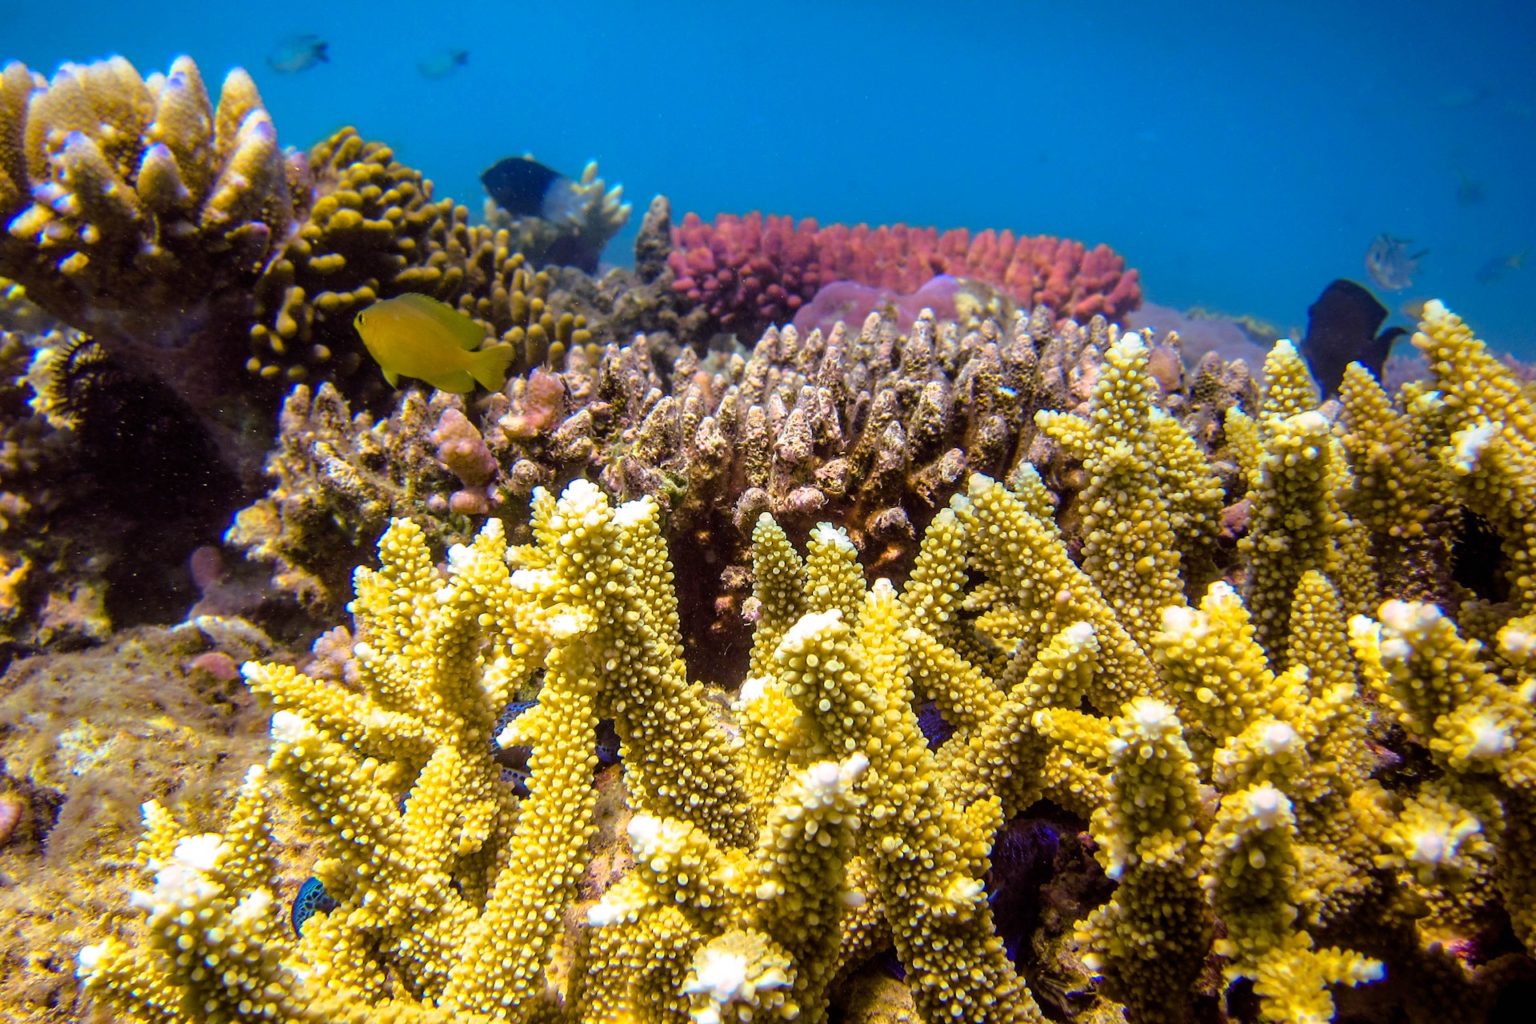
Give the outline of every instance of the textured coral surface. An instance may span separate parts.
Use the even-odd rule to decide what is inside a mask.
[[[999,288],[1024,309],[1045,304],[1059,317],[1085,321],[1098,314],[1114,319],[1138,306],[1142,297],[1137,272],[1126,269],[1123,258],[1103,244],[1090,249],[1079,242],[1047,236],[1015,236],[1011,231],[970,233],[962,228],[948,231],[905,226],[831,225],[753,212],[744,216],[721,214],[711,224],[690,213],[674,231],[673,289],[708,311],[715,327],[750,337],[772,323],[784,324],[825,285],[844,280],[910,294],[937,275],[974,278]]]
[[[729,218],[672,229],[665,199],[649,206],[631,270],[594,275],[595,252],[559,257],[570,236],[604,241],[629,211],[590,169],[573,185],[572,221],[478,223],[385,147],[344,128],[306,154],[283,153],[249,77],[233,72],[216,104],[185,57],[146,79],[120,58],[43,77],[13,63],[0,78],[1,270],[0,391],[0,1020],[41,1021],[719,1024],[750,1021],[1478,1021],[1510,1017],[1536,982],[1536,407],[1529,384],[1440,302],[1427,303],[1414,342],[1427,376],[1390,388],[1356,365],[1325,403],[1297,347],[1280,338],[1246,363],[1115,322],[1140,296],[1117,254],[1051,239]],[[521,356],[503,390],[464,395],[382,386],[349,326],[358,308],[409,290],[452,304]]]
[[[1109,337],[1079,407],[1035,412],[1035,426],[1083,476],[1069,517],[1034,465],[1019,464],[1006,484],[976,472],[927,524],[902,586],[874,579],[848,529],[822,522],[797,544],[768,507],[751,521],[752,647],[742,674],[687,651],[664,510],[650,495],[618,503],[587,479],[533,492],[527,543],[511,545],[498,518],[438,562],[420,525],[396,518],[379,544],[380,568],[358,571],[351,629],[328,634],[305,672],[280,661],[246,665],[246,682],[274,708],[266,762],[251,769],[224,824],[208,827],[146,804],[142,919],[80,950],[79,971],[97,1000],[132,1018],[302,1020],[812,1020],[1039,1021],[1050,1015],[1139,1020],[1491,1017],[1535,977],[1531,811],[1536,807],[1536,619],[1527,567],[1536,416],[1523,389],[1453,314],[1432,303],[1416,340],[1437,379],[1389,400],[1353,370],[1340,407],[1322,408],[1305,364],[1286,341],[1269,353],[1262,393],[1227,410],[1215,458],[1200,415],[1181,423],[1153,370],[1155,349],[1135,333]],[[292,937],[279,901],[293,862],[271,839],[273,819],[299,818],[319,852],[310,869],[335,902]],[[1501,545],[1496,575],[1459,577],[1449,520],[1385,518],[1393,503],[1425,501],[1475,510]],[[439,454],[466,485],[491,471],[461,412],[449,405],[437,421]],[[603,721],[618,735],[624,813],[602,811],[616,778],[594,772]],[[503,778],[501,756],[526,750],[526,789]],[[894,955],[902,986],[881,990],[879,963]],[[1414,570],[1379,571],[1384,557],[1412,560]]]

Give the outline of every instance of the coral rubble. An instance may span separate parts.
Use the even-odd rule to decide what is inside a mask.
[[[1083,407],[1034,417],[1086,477],[1069,520],[1033,465],[1014,466],[1006,484],[976,472],[928,523],[905,583],[869,582],[849,532],[826,522],[797,547],[771,507],[752,510],[755,633],[744,679],[687,655],[663,508],[649,496],[616,505],[588,480],[533,492],[528,543],[512,545],[497,518],[438,566],[420,526],[396,519],[380,542],[381,568],[358,571],[353,627],[308,674],[274,661],[245,666],[247,682],[275,707],[266,762],[251,769],[226,824],[213,830],[146,805],[144,918],[80,950],[78,971],[95,999],[135,1020],[698,1021],[881,1019],[904,1001],[866,982],[869,957],[893,945],[909,1010],[924,1021],[1038,1021],[1069,992],[1082,1019],[1324,1021],[1348,1003],[1386,1018],[1479,1020],[1532,970],[1536,759],[1528,490],[1536,428],[1527,393],[1450,312],[1431,302],[1418,335],[1438,391],[1409,388],[1389,407],[1346,381],[1347,418],[1331,419],[1294,348],[1276,345],[1260,402],[1225,414],[1233,471],[1218,471],[1193,430],[1170,415],[1145,340],[1131,333],[1110,341]],[[990,866],[1018,822],[1071,821],[1094,850],[1108,898],[1063,902],[1034,928],[1028,957],[1011,952]],[[1499,592],[1475,593],[1451,574],[1456,517],[1440,514],[1407,573],[1379,572],[1371,556],[1421,536],[1380,530],[1404,493],[1474,510],[1503,544]],[[291,939],[277,901],[284,865],[266,822],[296,811],[322,851],[312,870],[337,902]],[[598,829],[597,735],[604,718],[616,726],[629,819],[622,835]],[[462,415],[442,415],[438,434],[463,483],[485,468]],[[501,780],[494,754],[505,745],[531,748],[526,797]],[[1401,445],[1406,484],[1389,486],[1379,445]],[[534,691],[539,699],[491,741],[502,708]],[[1246,527],[1220,508],[1241,495]],[[1412,595],[1435,586],[1441,605]]]
[[[210,820],[265,740],[266,713],[229,667],[273,652],[272,642],[246,622],[205,617],[174,627],[141,627],[119,631],[108,646],[18,659],[0,679],[0,806],[15,807],[18,820],[0,846],[0,1018],[8,1022],[85,1019],[85,1011],[70,963],[71,951],[105,922],[129,920],[119,898],[124,887],[134,885],[140,804],[153,797],[192,820]]]

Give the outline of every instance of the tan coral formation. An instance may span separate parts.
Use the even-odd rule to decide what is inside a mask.
[[[146,942],[112,937],[80,953],[88,992],[139,1019],[622,1021],[822,1020],[850,992],[828,982],[892,940],[920,1020],[1037,1021],[1044,979],[1061,970],[1087,980],[1079,1014],[1176,1021],[1211,1013],[1228,982],[1252,980],[1252,1016],[1269,1021],[1326,1021],[1348,988],[1383,1012],[1479,1019],[1532,949],[1536,619],[1524,604],[1525,512],[1520,489],[1497,490],[1536,436],[1520,390],[1453,315],[1431,303],[1420,335],[1455,428],[1405,469],[1429,476],[1404,488],[1468,496],[1503,536],[1513,577],[1508,602],[1458,591],[1444,608],[1385,591],[1343,521],[1351,453],[1285,349],[1251,426],[1231,420],[1256,522],[1304,554],[1302,567],[1246,572],[1269,553],[1246,546],[1233,580],[1196,581],[1182,565],[1222,530],[1211,509],[1211,471],[1160,401],[1139,336],[1112,342],[1080,421],[1044,416],[1041,424],[1082,456],[1092,502],[1076,561],[1039,474],[1023,466],[1007,486],[977,473],[929,526],[906,584],[868,583],[848,531],[819,525],[801,554],[769,513],[754,523],[757,631],[749,670],[727,718],[688,670],[660,508],[648,497],[615,506],[587,481],[533,495],[532,543],[510,547],[496,519],[436,568],[420,528],[398,520],[381,543],[382,568],[358,573],[352,687],[271,664],[248,666],[247,679],[276,704],[268,763],[252,772],[224,829],[195,834],[152,806],[147,814]],[[986,889],[997,829],[1044,799],[1083,818],[1114,891],[1064,933],[1036,932],[1041,948],[1024,973],[1004,951]],[[292,941],[283,930],[263,814],[297,806],[326,851],[314,868],[339,902]],[[611,714],[620,737],[634,867],[596,891],[576,886],[592,850],[596,726]],[[520,800],[497,780],[490,731],[500,706],[527,687],[541,696],[498,740],[532,747],[530,795]],[[1120,516],[1160,527],[1116,558]],[[917,711],[932,701],[950,736],[930,746]],[[1348,612],[1369,583],[1370,613]],[[1132,584],[1158,580],[1152,604]]]
[[[119,57],[88,65],[65,64],[49,81],[14,62],[0,76],[0,211],[8,229],[0,239],[0,271],[23,283],[32,298],[77,328],[131,349],[134,355],[174,379],[173,353],[195,335],[240,312],[269,258],[284,245],[294,219],[300,172],[280,150],[273,124],[249,75],[237,68],[227,76],[215,105],[193,60],[179,57],[166,73],[142,78],[129,62]],[[199,308],[186,309],[194,295]]]

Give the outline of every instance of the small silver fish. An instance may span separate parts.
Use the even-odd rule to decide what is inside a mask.
[[[315,34],[300,34],[284,38],[267,55],[266,62],[273,70],[284,73],[298,73],[313,67],[318,63],[329,61],[327,41]]]
[[[450,48],[433,54],[417,63],[417,70],[424,77],[435,80],[446,78],[453,74],[461,67],[467,64],[469,54],[467,50]]]
[[[1411,287],[1420,260],[1429,253],[1427,249],[1411,254],[1407,251],[1413,240],[1398,238],[1385,233],[1376,236],[1365,254],[1365,265],[1373,281],[1380,287],[1389,291],[1400,291]]]

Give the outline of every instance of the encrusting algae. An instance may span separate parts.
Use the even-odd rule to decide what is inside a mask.
[[[650,498],[616,505],[587,481],[534,495],[531,544],[509,547],[497,519],[436,567],[420,527],[397,519],[380,542],[381,568],[357,570],[350,686],[268,662],[246,665],[246,681],[275,707],[267,764],[252,768],[223,831],[189,834],[156,804],[146,804],[144,938],[110,937],[81,951],[78,971],[96,1000],[133,1019],[160,1021],[824,1021],[837,1001],[833,982],[891,943],[917,1020],[1041,1021],[1037,996],[1076,984],[1094,1019],[1183,1020],[1230,983],[1247,978],[1263,1021],[1327,1021],[1342,990],[1477,1020],[1487,1011],[1502,920],[1527,950],[1536,942],[1536,614],[1531,535],[1536,419],[1528,394],[1443,305],[1430,303],[1416,343],[1429,358],[1437,391],[1410,385],[1394,407],[1356,374],[1345,377],[1343,417],[1331,422],[1293,349],[1277,345],[1261,409],[1229,415],[1227,436],[1247,484],[1252,520],[1240,571],[1212,579],[1221,489],[1191,435],[1161,410],[1141,338],[1127,333],[1110,346],[1085,416],[1041,412],[1039,425],[1085,464],[1082,557],[1073,559],[1043,482],[1026,463],[1005,484],[980,475],[931,522],[904,588],[866,579],[848,535],[830,524],[815,529],[803,556],[767,513],[753,531],[756,630],[749,671],[728,712],[685,664],[664,523]],[[1044,802],[1084,819],[1114,893],[1021,962],[1007,954],[989,896],[989,854],[1000,828]],[[1440,511],[1382,531],[1390,506],[1433,494],[1481,514],[1503,538],[1509,595],[1473,595],[1452,580]],[[267,818],[276,800],[293,805],[327,852],[312,868],[337,904],[289,936]],[[613,880],[594,876],[597,724],[607,718],[620,737],[632,867]],[[494,750],[514,743],[532,748],[526,797],[502,781]],[[493,738],[501,707],[534,691],[539,703]],[[1407,548],[1418,562],[1379,576],[1372,554]],[[930,701],[952,732],[931,744],[918,714]]]

